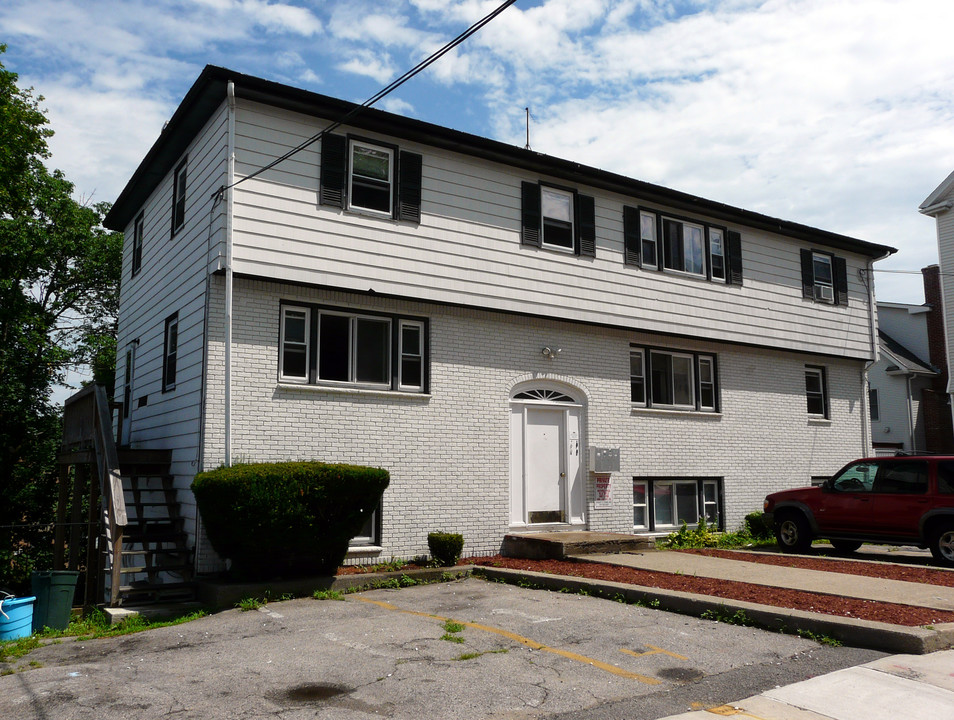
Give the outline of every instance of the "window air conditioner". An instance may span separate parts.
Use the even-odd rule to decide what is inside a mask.
[[[814,295],[816,300],[832,303],[834,299],[833,294],[833,289],[831,286],[821,285],[814,285]]]

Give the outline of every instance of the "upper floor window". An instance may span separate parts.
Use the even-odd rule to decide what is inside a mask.
[[[166,392],[175,389],[176,383],[178,346],[178,312],[165,319],[163,349],[162,380],[162,391]]]
[[[869,388],[868,394],[870,419],[872,422],[876,422],[880,421],[880,402],[878,389],[874,388]]]
[[[631,401],[634,405],[657,408],[714,412],[717,406],[717,388],[715,360],[714,356],[688,352],[676,352],[646,348],[632,348],[630,354],[631,388]]]
[[[697,275],[706,275],[705,254],[704,231],[702,226],[663,218],[663,264],[666,269]]]
[[[823,251],[801,249],[801,267],[803,291],[803,297],[819,302],[837,305],[848,305],[848,297],[847,268],[845,259]]]
[[[172,213],[172,234],[174,234],[181,228],[184,223],[185,215],[185,204],[187,184],[187,161],[184,159],[176,169],[174,175]]]
[[[392,215],[393,155],[394,149],[351,140],[348,204],[349,208],[374,211]]]
[[[626,264],[639,266],[648,269],[663,270],[699,277],[731,285],[741,285],[743,276],[740,233],[709,224],[668,216],[653,210],[623,206],[624,260]]]
[[[144,228],[144,214],[140,212],[134,223],[133,239],[132,268],[131,270],[133,277],[141,270]]]
[[[322,135],[319,193],[319,204],[420,223],[422,195],[422,155],[401,150],[391,145],[331,134]]]
[[[281,305],[281,333],[279,355],[279,379],[284,382],[334,384],[347,384],[370,388],[400,390],[410,392],[424,392],[426,383],[426,326],[424,320],[358,313],[308,306]]]
[[[805,375],[807,411],[810,416],[829,418],[829,409],[827,385],[825,368],[818,366],[805,366]]]
[[[534,182],[523,182],[521,198],[521,244],[554,249],[589,257],[595,257],[595,202],[593,197],[580,194],[570,189],[556,187]]]
[[[544,186],[541,189],[541,206],[543,235],[542,242],[543,246],[557,248],[572,251],[574,247],[574,240],[573,193]]]

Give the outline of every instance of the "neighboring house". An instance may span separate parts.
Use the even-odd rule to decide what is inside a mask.
[[[954,315],[954,233],[954,171],[920,204],[919,211],[923,214],[934,218],[936,222],[939,262],[938,276],[936,282],[939,288],[942,328],[937,334],[944,338],[943,355],[937,360],[931,359],[934,365],[945,370],[945,387],[937,387],[938,392],[946,395],[947,417],[951,417],[952,410],[951,395],[954,391],[949,360],[954,357]]]
[[[872,450],[864,372],[877,353],[871,263],[895,250],[779,219],[390,113],[365,109],[313,143],[314,138],[355,105],[215,67],[207,66],[114,205],[105,224],[126,233],[120,310],[117,397],[128,398],[120,433],[134,447],[170,448],[183,514],[193,519],[199,572],[223,567],[204,538],[188,487],[196,472],[230,462],[309,459],[385,466],[392,478],[375,520],[354,543],[353,559],[425,554],[428,530],[461,531],[468,553],[496,553],[506,532],[551,529],[665,532],[703,516],[732,529],[773,490],[805,484]],[[290,158],[262,172],[260,168],[301,146]]]

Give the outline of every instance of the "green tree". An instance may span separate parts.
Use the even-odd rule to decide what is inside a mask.
[[[51,521],[55,498],[56,453],[60,432],[59,412],[49,400],[50,392],[72,366],[90,365],[108,376],[115,363],[115,322],[121,266],[122,236],[102,229],[101,220],[108,208],[106,204],[87,206],[73,199],[73,186],[59,170],[49,171],[44,162],[49,158],[47,118],[39,105],[43,98],[17,86],[17,75],[0,64],[0,585],[10,584],[10,564],[3,555],[25,558],[24,549],[37,548],[29,526]],[[19,567],[20,578],[29,568]],[[0,56],[7,46],[0,44]]]

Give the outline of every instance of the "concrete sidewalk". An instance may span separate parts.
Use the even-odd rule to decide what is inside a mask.
[[[578,560],[620,565],[645,570],[744,582],[767,586],[809,591],[882,602],[897,603],[950,611],[954,611],[954,587],[947,587],[830,572],[784,567],[762,563],[728,559],[673,551],[648,551],[641,553],[601,554],[578,556]]]
[[[885,657],[870,663],[838,671],[787,686],[777,688],[729,705],[670,716],[660,720],[705,720],[710,718],[735,716],[760,720],[897,720],[901,718],[937,719],[954,717],[954,649],[924,655],[898,655]]]

